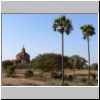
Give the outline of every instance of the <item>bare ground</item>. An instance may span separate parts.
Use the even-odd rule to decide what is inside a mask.
[[[16,76],[15,78],[9,77],[7,77],[5,72],[2,72],[2,85],[5,86],[5,85],[8,86],[60,86],[61,84],[61,80],[59,79],[52,79],[50,73],[46,73],[48,72],[44,73],[39,71],[34,71],[33,69],[34,75],[32,78],[25,78],[24,75],[25,71],[29,69],[16,69]],[[76,70],[75,73],[77,74],[75,74],[78,79],[85,78],[87,79],[88,77],[88,70]],[[69,81],[65,80],[65,83],[67,83],[71,86],[86,86],[88,85],[87,82],[82,82],[78,80],[74,81]],[[65,70],[65,75],[73,75],[73,71],[71,70]],[[91,72],[96,74],[97,75],[96,80],[98,80],[98,72],[93,70],[91,70]],[[93,82],[95,86],[97,86],[97,82]]]

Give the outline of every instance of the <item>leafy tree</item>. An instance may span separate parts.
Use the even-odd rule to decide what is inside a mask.
[[[58,32],[61,33],[62,39],[62,86],[64,82],[64,65],[63,61],[64,51],[64,34],[65,32],[68,36],[70,34],[73,29],[72,25],[71,20],[70,20],[64,16],[62,16],[56,19],[55,20],[53,24],[53,30]]]
[[[15,70],[15,66],[8,66],[7,69],[7,75],[11,77],[14,77],[16,73]]]
[[[46,54],[38,55],[36,58],[31,61],[31,66],[32,66],[37,69],[40,69],[44,71],[48,71],[49,72],[54,70],[59,71],[61,71],[61,55],[60,54],[48,53]],[[67,68],[68,67],[68,63],[69,57],[65,56],[64,57],[64,67]]]
[[[82,57],[81,57],[77,55],[72,55],[74,56],[70,57],[70,66],[71,64],[70,68],[73,69],[74,75],[75,77],[75,69],[81,69],[85,66],[87,61]]]
[[[9,60],[4,60],[6,61],[2,61],[2,67],[3,69],[7,69],[8,66],[10,66],[14,65],[13,61]]]
[[[85,66],[87,62],[85,58],[81,57],[78,55],[74,55],[70,57],[70,61],[72,68],[74,65],[75,68],[80,69],[84,67],[84,64]]]

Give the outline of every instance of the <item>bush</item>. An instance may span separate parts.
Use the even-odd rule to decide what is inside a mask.
[[[3,61],[2,62],[2,67],[4,70],[8,70],[6,69],[10,66],[13,66],[13,64],[14,66],[13,61],[7,60]]]
[[[7,69],[7,75],[11,77],[14,77],[16,73],[15,72],[15,67],[13,66],[8,66]]]
[[[68,76],[66,75],[64,75],[64,79],[67,80],[68,78]]]
[[[88,86],[94,86],[96,85],[92,82],[88,82],[87,85]]]
[[[67,83],[63,83],[62,87],[63,86],[71,86]]]
[[[24,75],[26,77],[32,77],[33,75],[33,71],[31,70],[27,70]]]
[[[51,71],[51,77],[56,79],[57,78],[61,78],[62,74],[57,72],[58,71]]]
[[[82,78],[81,81],[83,82],[87,82],[87,79],[86,78]]]
[[[91,75],[93,80],[96,80],[96,74],[92,73]]]
[[[74,80],[74,76],[73,75],[69,75],[67,79],[70,81],[73,81]]]
[[[93,63],[91,66],[92,69],[94,70],[98,70],[98,63]]]

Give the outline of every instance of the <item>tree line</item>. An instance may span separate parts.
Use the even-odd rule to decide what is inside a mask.
[[[45,53],[47,54],[41,54],[39,55],[33,59],[28,63],[24,65],[25,67],[23,68],[26,68],[39,69],[43,71],[48,72],[55,70],[57,71],[61,71],[62,67],[61,66],[61,54],[49,53]],[[74,55],[70,57],[68,56],[64,56],[64,68],[66,69],[70,69],[74,71],[74,69],[86,69],[88,68],[88,64],[86,63],[88,63],[86,59],[78,55]],[[7,69],[7,67],[12,66],[14,66],[14,61],[10,60],[4,60],[6,61],[2,61],[2,67],[3,69]],[[98,69],[98,65],[97,63],[93,63],[92,65],[91,63],[91,69],[97,70]],[[15,68],[22,68],[20,67],[16,65]],[[21,64],[20,66],[22,66]]]

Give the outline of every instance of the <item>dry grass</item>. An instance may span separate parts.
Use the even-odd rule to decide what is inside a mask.
[[[2,85],[13,86],[60,86],[61,84],[61,80],[59,79],[52,79],[50,73],[44,73],[39,71],[35,71],[32,69],[30,70],[34,71],[34,76],[31,78],[25,78],[24,75],[25,71],[29,69],[16,69],[16,76],[15,78],[7,77],[5,72],[2,73]],[[76,70],[76,76],[78,80],[72,81],[65,80],[65,83],[67,83],[71,86],[86,86],[88,85],[87,82],[84,82],[80,81],[80,79],[85,78],[87,79],[88,77],[88,70]],[[65,75],[73,75],[73,71],[71,70],[65,70]],[[91,72],[96,74],[97,76],[96,80],[98,80],[98,72],[96,71],[91,70]],[[93,82],[96,83],[93,85],[97,85],[97,83]]]

